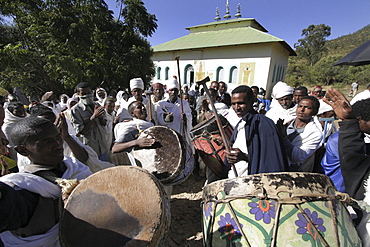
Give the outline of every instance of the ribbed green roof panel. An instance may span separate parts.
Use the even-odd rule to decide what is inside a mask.
[[[272,42],[283,42],[283,40],[269,34],[262,32],[250,27],[243,27],[239,28],[232,28],[223,30],[202,32],[193,33],[153,47],[154,52],[175,50],[194,49],[214,47],[225,46],[259,43]]]

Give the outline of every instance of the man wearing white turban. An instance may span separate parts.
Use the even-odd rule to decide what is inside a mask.
[[[270,106],[270,110],[266,113],[266,117],[270,118],[276,124],[277,120],[282,119],[284,120],[284,124],[288,123],[296,117],[296,107],[293,102],[293,88],[286,84],[285,82],[279,81],[274,87],[272,91],[272,97],[273,99]]]
[[[117,115],[120,115],[119,122],[121,122],[126,119],[132,119],[132,117],[128,111],[128,107],[131,103],[135,101],[139,101],[143,103],[143,104],[148,110],[148,99],[142,96],[144,95],[142,95],[144,88],[144,83],[142,79],[140,78],[134,78],[130,80],[130,86],[131,94],[134,95],[127,100],[129,101],[126,101],[122,100],[121,103],[120,107],[117,112]]]
[[[155,113],[158,121],[157,125],[166,126],[173,129],[179,133],[185,138],[189,134],[192,127],[192,119],[191,110],[189,105],[187,101],[183,100],[178,97],[179,89],[179,85],[177,79],[173,78],[167,82],[167,86],[169,97],[167,100],[163,100],[158,102],[158,106]],[[182,100],[183,109],[185,116],[185,125],[186,123],[185,133],[184,130],[182,120],[180,100]]]

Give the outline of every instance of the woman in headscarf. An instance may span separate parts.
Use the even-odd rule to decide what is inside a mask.
[[[97,88],[96,93],[97,102],[102,106],[104,106],[104,100],[106,99],[107,95],[107,93],[105,89],[103,88]]]
[[[61,94],[59,98],[60,101],[59,102],[56,106],[57,111],[62,112],[66,110],[67,108],[67,101],[69,98],[69,96],[65,94]]]

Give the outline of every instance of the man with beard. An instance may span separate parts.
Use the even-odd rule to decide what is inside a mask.
[[[76,136],[80,137],[81,141],[85,144],[90,146],[97,153],[100,160],[104,161],[108,161],[108,149],[105,126],[107,121],[106,118],[106,114],[104,106],[100,106],[98,103],[94,102],[94,96],[90,87],[88,83],[82,82],[77,85],[76,88],[77,93],[80,99],[76,105],[72,107],[71,111],[71,115],[72,123],[76,131]]]
[[[283,119],[284,120],[284,124],[289,122],[295,118],[296,116],[296,107],[293,102],[293,88],[292,88],[285,83],[281,81],[274,86],[274,87],[272,91],[272,95],[273,99],[271,104],[270,106],[270,110],[266,112],[266,117],[270,118],[276,124],[279,119]]]
[[[155,124],[159,124],[158,123],[157,115],[155,114],[159,105],[158,102],[159,102],[164,99],[164,93],[165,93],[163,84],[158,82],[156,84],[155,82],[152,86],[153,95],[151,96],[152,102],[152,116]]]
[[[178,97],[179,89],[179,85],[176,79],[172,79],[167,86],[169,97],[167,100],[163,100],[159,102],[156,113],[156,117],[158,121],[157,125],[165,126],[170,128],[180,133],[185,139],[191,140],[185,137],[188,136],[192,127],[192,117],[191,110],[187,101],[183,100]],[[181,110],[180,100],[182,100],[183,110],[183,115]],[[184,123],[186,128],[182,128]]]
[[[250,87],[243,85],[233,89],[231,98],[232,108],[240,119],[240,121],[234,129],[233,135],[231,138],[232,147],[230,152],[226,152],[227,158],[224,165],[225,170],[224,174],[228,173],[229,178],[235,177],[234,173],[231,169],[231,164],[234,164],[238,174],[238,176],[242,176],[260,173],[277,172],[282,172],[286,171],[286,162],[282,144],[280,140],[276,126],[272,121],[263,115],[256,112],[253,108],[254,97],[253,92]]]

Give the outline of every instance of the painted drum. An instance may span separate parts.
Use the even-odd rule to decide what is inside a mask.
[[[155,139],[155,143],[151,147],[134,151],[134,156],[137,161],[137,165],[147,170],[151,173],[156,176],[159,181],[164,185],[169,186],[184,182],[191,174],[194,168],[194,161],[191,149],[180,134],[170,128],[162,126],[153,126],[141,132],[139,138],[151,138]]]
[[[203,225],[205,246],[305,246],[362,246],[345,204],[341,201],[342,195],[335,190],[331,180],[325,175],[310,173],[265,173],[217,181],[205,186],[203,193]]]
[[[170,217],[170,213],[169,202],[161,184],[154,176],[142,168],[129,166],[119,166],[100,171],[83,180],[72,192],[65,205],[65,209],[62,214],[60,222],[60,241],[62,246],[166,246],[166,241],[165,237],[169,229]]]
[[[214,173],[221,178],[223,162],[225,158],[225,147],[223,143],[221,135],[217,124],[215,116],[200,123],[194,127],[192,129],[190,132],[195,149],[197,149],[199,155],[207,167]],[[228,140],[232,137],[233,129],[228,122],[223,116],[219,115],[226,137]]]

